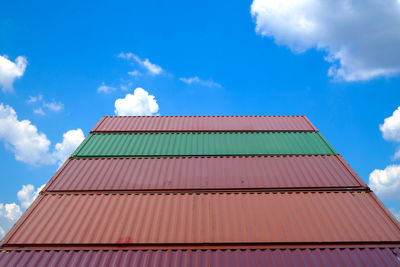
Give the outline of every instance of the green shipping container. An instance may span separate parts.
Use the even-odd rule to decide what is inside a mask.
[[[280,155],[285,154],[289,155],[336,154],[336,152],[318,132],[223,132],[205,133],[201,132],[199,133],[122,133],[90,134],[72,155],[75,157],[106,157],[165,156],[185,156],[208,155]]]

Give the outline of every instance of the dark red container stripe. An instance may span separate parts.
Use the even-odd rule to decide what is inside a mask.
[[[92,130],[92,132],[219,132],[258,131],[316,131],[316,129],[305,116],[126,116],[106,116],[101,119]]]
[[[398,242],[400,238],[400,229],[396,223],[377,202],[372,193],[360,192],[307,192],[267,193],[141,193],[131,194],[127,193],[91,194],[47,194],[42,196],[28,216],[17,223],[17,227],[4,238],[4,246],[51,245],[55,246],[64,244],[77,245],[81,244],[94,245],[124,244],[128,245],[151,244],[256,244],[330,243],[345,242],[369,243],[380,242]]]
[[[55,176],[49,184],[48,191],[104,190],[159,190],[214,189],[301,188],[332,187],[366,187],[366,185],[340,155],[314,155],[312,156],[259,156],[237,157],[232,156],[212,157],[182,157],[160,158],[104,158],[82,159],[70,159],[62,169]]]

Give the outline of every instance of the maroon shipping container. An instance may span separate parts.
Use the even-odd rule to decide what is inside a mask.
[[[131,245],[196,244],[274,244],[344,243],[400,243],[400,228],[397,223],[376,200],[373,194],[364,192],[323,192],[257,193],[179,193],[169,194],[165,193],[153,194],[58,194],[41,196],[39,201],[26,213],[4,239],[5,246],[28,245],[77,245],[81,244],[94,245],[127,244]]]
[[[253,131],[317,131],[310,121],[304,116],[104,116],[93,129],[92,132],[230,132]]]
[[[391,267],[400,266],[399,249],[382,248],[346,249],[334,248],[336,249],[257,249],[249,250],[245,249],[209,250],[192,249],[178,250],[35,250],[9,251],[0,253],[0,266],[7,266],[11,267],[28,266],[46,267],[51,266],[85,267],[112,266],[118,267],[133,266],[187,266],[198,267],[221,266],[233,267],[252,266],[288,266],[311,267],[330,266],[334,267],[341,266],[370,266]]]
[[[340,155],[314,155],[312,156],[248,156],[196,157],[130,158],[105,158],[83,159],[69,159],[65,165],[55,175],[45,190],[50,191],[59,191],[96,190],[100,191],[111,190],[181,190],[198,189],[202,190],[221,189],[237,189],[284,188],[364,188],[368,187]]]

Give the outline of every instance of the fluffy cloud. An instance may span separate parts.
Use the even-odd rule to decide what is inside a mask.
[[[147,70],[150,74],[154,75],[158,75],[162,73],[162,68],[158,65],[151,63],[149,59],[146,58],[145,60],[140,59],[138,56],[132,53],[128,52],[129,53],[121,53],[117,56],[120,58],[122,58],[128,60],[132,60],[137,63],[143,68]],[[131,72],[130,73],[131,76],[131,73],[135,73],[136,75],[135,71]]]
[[[286,45],[296,52],[302,52],[311,48],[315,48],[327,52],[326,60],[332,64],[327,75],[348,81],[367,80],[381,76],[388,76],[400,74],[400,54],[398,50],[400,46],[400,2],[395,0],[385,1],[367,0],[363,1],[349,0],[328,0],[324,1],[312,0],[254,0],[251,6],[251,14],[256,24],[256,32],[264,36],[273,37],[278,44]]]
[[[13,90],[13,84],[16,79],[22,77],[25,71],[27,64],[27,60],[26,58],[22,56],[18,56],[15,60],[15,62],[10,61],[6,55],[1,56],[0,54],[0,86],[3,92],[12,92]]]
[[[63,139],[62,143],[57,143],[55,147],[55,151],[53,153],[53,158],[60,164],[62,164],[74,151],[82,142],[84,139],[84,135],[82,130],[81,129],[78,129],[74,130],[70,130],[63,134]]]
[[[159,108],[154,96],[149,94],[148,92],[141,88],[137,88],[134,90],[134,94],[126,94],[125,98],[120,98],[115,101],[115,114],[119,116],[148,116],[153,115],[158,112]]]
[[[0,104],[0,140],[4,141],[7,148],[13,152],[15,156],[15,159],[34,166],[55,164],[65,160],[67,155],[71,154],[74,150],[84,138],[83,133],[81,129],[73,130],[69,131],[63,135],[63,139],[62,143],[57,143],[53,152],[50,152],[50,142],[45,134],[38,131],[37,127],[28,120],[19,121],[15,111],[11,106]]]
[[[44,133],[40,133],[35,125],[32,125],[29,120],[25,120],[19,121],[16,113],[14,109],[7,105],[0,104],[0,140],[2,140],[6,143],[6,147],[14,153],[15,159],[32,165],[48,164],[51,160],[49,150],[50,142]]]
[[[14,203],[0,203],[0,240],[12,226],[19,218],[22,214],[25,209],[29,207],[31,203],[35,200],[39,193],[45,185],[43,185],[35,190],[33,185],[27,184],[29,185],[23,185],[21,190],[17,194],[18,199],[21,205]]]
[[[383,124],[379,125],[379,127],[382,133],[384,139],[388,141],[400,142],[400,106],[393,112],[392,116],[389,117],[385,119]],[[399,147],[395,153],[393,158],[396,159],[400,158],[400,149]]]
[[[384,119],[384,123],[379,126],[380,129],[382,133],[385,140],[392,141],[400,142],[400,106],[393,112],[392,116],[388,117],[389,118]]]
[[[0,239],[5,235],[8,230],[9,230],[22,214],[22,212],[20,206],[15,203],[5,203],[7,204],[0,203]]]
[[[97,92],[99,93],[103,93],[108,94],[116,90],[116,88],[114,87],[108,86],[104,84],[104,82],[97,88]]]
[[[35,190],[34,186],[30,184],[26,185],[23,185],[22,188],[17,194],[18,199],[21,204],[21,206],[23,209],[27,209],[36,198],[39,194],[39,193],[43,188],[46,185],[43,185]]]
[[[380,197],[385,199],[396,198],[400,198],[400,165],[392,165],[387,167],[383,170],[376,169],[370,174],[369,179],[369,185],[372,190]]]
[[[202,80],[197,76],[193,77],[187,78],[180,78],[179,80],[185,83],[190,85],[193,84],[199,84],[203,86],[210,87],[223,87],[218,83],[217,83],[210,79],[211,80]]]

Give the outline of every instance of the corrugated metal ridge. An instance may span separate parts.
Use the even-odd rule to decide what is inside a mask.
[[[294,249],[264,250],[260,249],[252,250],[55,250],[47,251],[43,250],[21,251],[13,251],[0,253],[0,265],[7,266],[86,266],[179,266],[266,266],[333,266],[400,266],[400,262],[394,250],[389,248],[372,248],[370,249]]]
[[[199,156],[228,155],[321,155],[338,154],[319,132],[217,132],[211,133],[195,132],[189,133],[109,133],[89,134],[72,155],[74,157],[120,157],[173,156]]]
[[[40,196],[41,202],[31,210],[29,216],[15,226],[4,238],[4,246],[68,245],[131,245],[144,246],[214,244],[250,245],[263,244],[278,245],[291,244],[302,245],[323,244],[356,244],[400,244],[400,229],[398,225],[376,201],[370,193],[310,192],[308,193],[216,193],[140,194],[57,194]],[[302,221],[302,224],[293,224],[293,221]],[[107,222],[100,218],[110,218]]]
[[[116,158],[70,158],[56,173],[43,190],[50,191],[140,191],[159,190],[163,191],[192,190],[242,190],[246,191],[260,189],[264,190],[285,189],[311,190],[316,189],[347,189],[351,188],[368,189],[368,187],[356,173],[345,161],[340,155],[285,155],[281,156],[214,156],[206,157],[202,156],[194,157]]]
[[[90,133],[97,132],[196,132],[200,131],[205,132],[259,131],[318,131],[305,115],[299,116],[103,116]]]

